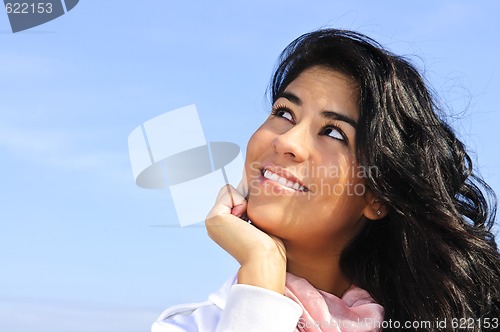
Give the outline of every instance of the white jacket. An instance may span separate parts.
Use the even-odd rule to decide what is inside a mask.
[[[152,332],[192,332],[196,331],[205,332],[283,332],[294,332],[303,310],[299,304],[281,294],[259,287],[242,284],[236,284],[236,275],[227,281],[217,292],[211,294],[207,301],[174,306],[164,311],[152,327]]]

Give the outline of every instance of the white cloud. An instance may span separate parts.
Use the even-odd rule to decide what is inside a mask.
[[[152,323],[158,317],[159,313],[154,310],[139,308],[103,306],[102,305],[93,307],[87,305],[67,303],[56,303],[58,302],[47,303],[28,301],[5,301],[0,301],[0,329],[4,332],[108,332],[116,331],[126,332],[149,331]]]
[[[59,133],[17,129],[7,126],[0,126],[0,145],[8,149],[17,154],[36,157],[37,158],[44,155],[48,156],[59,153],[61,151],[66,148],[67,137]]]
[[[69,132],[22,128],[0,124],[0,149],[6,149],[12,157],[21,159],[32,164],[73,171],[90,171],[118,177],[131,177],[125,139],[123,149],[117,151],[109,147],[104,148],[93,132]],[[5,163],[6,154],[2,154]]]
[[[0,54],[0,63],[2,64],[0,67],[0,75],[5,79],[13,79],[11,78],[22,79],[28,77],[45,77],[54,71],[54,67],[51,60],[38,56],[19,53],[16,54],[4,52]]]

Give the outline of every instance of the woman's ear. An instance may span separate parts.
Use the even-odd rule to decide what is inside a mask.
[[[388,211],[387,207],[383,204],[381,202],[377,197],[370,192],[367,192],[366,197],[366,202],[367,204],[364,209],[363,212],[364,217],[371,220],[378,220],[383,218],[387,215]]]

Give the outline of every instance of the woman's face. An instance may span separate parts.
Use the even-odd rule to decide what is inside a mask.
[[[354,235],[362,229],[364,211],[368,204],[363,178],[366,174],[356,163],[355,128],[359,113],[357,102],[357,91],[353,82],[346,76],[336,71],[324,67],[316,66],[303,71],[284,91],[275,101],[271,115],[252,136],[248,144],[245,167],[249,191],[247,215],[255,225],[266,232],[282,238],[286,242],[307,243],[322,249],[327,245],[339,246],[340,251]]]

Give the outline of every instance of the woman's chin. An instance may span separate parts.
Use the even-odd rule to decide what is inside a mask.
[[[248,220],[255,226],[266,233],[272,235],[278,236],[279,231],[278,223],[276,222],[277,218],[271,213],[266,213],[263,211],[263,207],[256,207],[252,208],[250,204],[248,205],[247,214]]]

